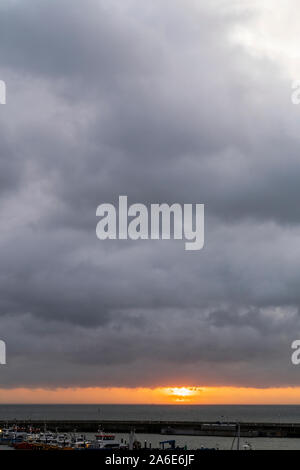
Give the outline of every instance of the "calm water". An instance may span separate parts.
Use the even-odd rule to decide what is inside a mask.
[[[38,419],[91,420],[148,420],[207,421],[219,421],[278,422],[293,423],[300,422],[300,405],[295,406],[279,405],[260,406],[246,405],[241,406],[239,405],[214,405],[210,406],[204,405],[135,405],[0,405],[0,419]]]

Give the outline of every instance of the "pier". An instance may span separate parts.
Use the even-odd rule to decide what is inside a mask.
[[[107,420],[25,420],[0,420],[1,429],[6,427],[17,426],[26,428],[30,427],[42,430],[46,427],[50,431],[92,433],[96,433],[100,425],[105,432],[120,433],[128,433],[134,429],[136,433],[151,434],[174,435],[207,436],[217,436],[232,437],[236,435],[237,429],[236,423],[201,422],[169,421],[129,421]],[[300,438],[300,423],[282,423],[240,422],[240,433],[241,437]]]

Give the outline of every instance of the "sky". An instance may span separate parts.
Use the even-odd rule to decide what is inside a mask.
[[[300,403],[300,369],[291,363],[291,343],[300,337],[300,182],[300,107],[291,104],[291,83],[300,78],[298,3],[294,0],[261,1],[223,0],[31,0],[2,0],[0,6],[0,79],[7,83],[7,105],[0,105],[0,335],[7,345],[7,366],[0,366],[0,402],[201,402],[235,402]],[[99,241],[96,236],[96,207],[102,203],[117,203],[119,195],[127,195],[130,203],[205,203],[205,247],[200,252],[186,252],[181,241]]]

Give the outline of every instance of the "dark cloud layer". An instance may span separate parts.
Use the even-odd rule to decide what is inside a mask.
[[[7,341],[9,366],[1,369],[1,386],[64,386],[87,385],[149,386],[178,384],[267,386],[300,385],[300,376],[290,362],[290,344],[300,333],[299,305],[300,235],[299,137],[295,131],[299,110],[290,105],[290,84],[278,62],[252,54],[229,39],[234,26],[247,23],[254,13],[235,10],[233,1],[211,3],[187,1],[143,1],[50,0],[2,1],[0,8],[0,76],[8,85],[8,105],[0,107],[0,257],[0,337]],[[96,208],[101,202],[117,202],[119,194],[127,194],[130,202],[206,203],[206,243],[203,252],[185,253],[183,242],[101,242],[95,238]]]

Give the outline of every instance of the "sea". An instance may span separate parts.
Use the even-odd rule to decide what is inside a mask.
[[[0,405],[0,420],[99,420],[99,425],[106,420],[124,420],[199,421],[246,422],[267,422],[300,423],[300,405],[102,405]],[[138,439],[143,443],[150,444],[154,447],[158,447],[160,441],[175,438],[177,446],[185,446],[189,449],[196,449],[203,447],[225,449],[231,449],[233,442],[233,438],[210,436],[173,436],[146,434],[137,434]],[[270,438],[241,438],[241,447],[248,442],[254,450],[300,450],[300,439]],[[117,438],[129,439],[127,434],[115,434]],[[93,436],[87,434],[87,439]]]

